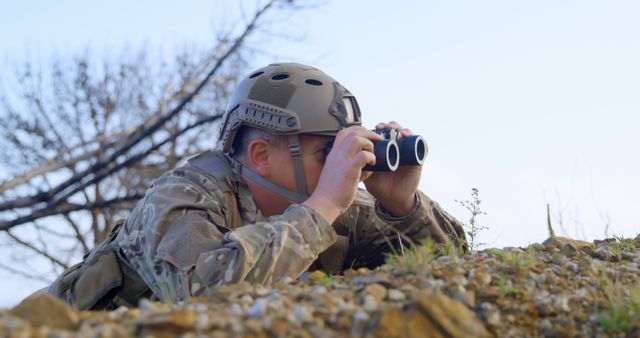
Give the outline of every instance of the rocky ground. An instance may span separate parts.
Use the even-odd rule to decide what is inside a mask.
[[[197,299],[187,304],[171,306],[143,300],[136,309],[121,308],[111,312],[78,312],[48,296],[32,298],[9,310],[0,310],[0,335],[6,337],[125,337],[138,336],[169,337],[234,336],[257,337],[271,336],[318,337],[350,336],[383,337],[640,337],[640,236],[634,239],[612,239],[590,243],[557,237],[523,248],[487,249],[466,257],[442,256],[438,258],[430,247],[405,252],[404,256],[390,259],[388,264],[374,270],[349,270],[342,276],[328,276],[318,271],[306,274],[296,281],[289,280],[268,287],[239,284],[218,288],[216,299]]]

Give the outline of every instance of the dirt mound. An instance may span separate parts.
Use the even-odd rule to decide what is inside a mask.
[[[109,337],[138,336],[172,337],[285,336],[310,337],[359,336],[386,337],[433,337],[640,336],[640,239],[612,239],[590,243],[553,236],[543,243],[524,248],[487,249],[466,257],[436,256],[431,249],[407,250],[404,256],[390,259],[388,264],[374,270],[349,270],[342,276],[328,276],[318,271],[304,275],[298,280],[284,280],[269,287],[244,283],[220,287],[213,299],[194,299],[186,304],[170,305],[143,300],[136,309],[121,308],[110,312],[79,312],[68,307],[57,299],[44,295],[26,300],[13,309],[0,311],[0,336]]]

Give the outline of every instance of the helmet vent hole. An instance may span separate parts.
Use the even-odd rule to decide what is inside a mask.
[[[249,78],[255,78],[263,74],[265,72],[261,71],[259,72],[257,72],[249,76]]]
[[[324,84],[320,81],[315,79],[308,79],[304,82],[310,85],[318,86],[322,86]]]
[[[274,80],[283,80],[289,78],[289,75],[285,73],[275,74],[271,79]]]

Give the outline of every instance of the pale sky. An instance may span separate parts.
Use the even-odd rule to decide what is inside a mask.
[[[294,61],[314,65],[337,79],[357,96],[367,126],[393,119],[423,135],[431,148],[420,188],[458,218],[466,222],[468,214],[454,201],[467,199],[472,187],[479,188],[485,215],[478,220],[488,228],[479,239],[490,247],[523,246],[546,239],[546,203],[550,203],[553,214],[562,213],[565,235],[590,240],[603,237],[607,215],[611,220],[608,233],[633,237],[640,232],[640,224],[635,209],[640,203],[640,162],[638,158],[640,110],[640,1],[537,0],[523,1],[331,1],[314,10],[301,12],[279,24],[280,29],[302,40],[261,44],[260,48],[269,52],[253,60],[255,68],[273,61]],[[0,17],[0,54],[3,60],[18,60],[26,54],[43,58],[53,53],[73,55],[90,45],[93,51],[117,51],[127,44],[134,47],[144,43],[165,50],[188,42],[207,47],[215,28],[231,20],[221,18],[235,13],[235,2],[193,1],[111,1],[107,2],[23,0],[4,4]],[[11,305],[40,284],[18,283],[8,273],[2,273],[1,291],[12,287],[17,292],[0,291],[0,306]]]

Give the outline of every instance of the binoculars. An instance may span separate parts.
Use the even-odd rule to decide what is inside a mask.
[[[386,130],[374,130],[372,131],[383,136],[384,140],[376,140],[372,141],[374,145],[374,154],[376,158],[376,165],[366,165],[362,170],[371,171],[396,171],[399,166],[415,166],[422,165],[428,152],[427,144],[421,136],[415,135],[404,137],[397,130],[391,129]]]
[[[376,165],[366,165],[362,170],[371,171],[396,171],[399,166],[415,166],[422,165],[428,152],[427,144],[421,136],[415,135],[404,137],[396,130],[390,129],[386,130],[371,130],[385,138],[382,140],[372,140],[374,147],[374,154],[376,158]],[[325,151],[325,155],[330,151],[333,144],[331,142]]]

